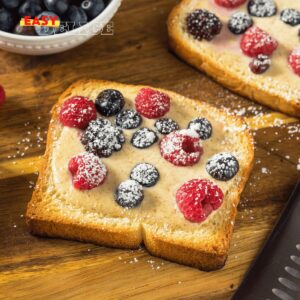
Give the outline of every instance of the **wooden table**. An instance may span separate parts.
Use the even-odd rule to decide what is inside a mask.
[[[299,177],[300,139],[300,124],[294,119],[271,111],[233,94],[180,60],[167,49],[166,18],[176,0],[149,1],[145,0],[126,0],[114,20],[114,36],[98,36],[76,49],[61,54],[45,57],[28,57],[0,52],[0,83],[6,88],[7,100],[0,110],[0,298],[5,299],[203,299],[229,299],[233,293],[275,222]],[[227,264],[222,270],[207,273],[152,257],[143,250],[129,251],[105,248],[94,245],[56,239],[38,238],[30,235],[24,222],[25,209],[37,177],[36,171],[45,148],[45,138],[49,120],[49,111],[61,92],[76,80],[84,77],[104,79],[136,84],[147,84],[172,90],[197,99],[201,99],[245,117],[255,136],[256,144],[256,161],[252,175],[244,192],[240,206],[230,253]]]

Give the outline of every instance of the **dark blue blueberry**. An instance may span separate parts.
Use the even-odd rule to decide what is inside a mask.
[[[125,102],[122,93],[117,90],[111,89],[106,89],[108,90],[103,90],[98,96],[95,102],[96,108],[98,112],[102,115],[107,117],[115,115],[121,111],[124,106]]]
[[[34,0],[26,0],[19,8],[18,12],[21,17],[28,16],[33,17],[37,16],[42,12],[42,8],[38,1]]]
[[[62,17],[67,11],[69,9],[70,1],[71,0],[43,0],[44,4],[48,11],[51,11],[58,15]]]
[[[237,34],[241,34],[245,33],[247,29],[251,27],[253,25],[253,21],[251,17],[247,14],[242,12],[236,12],[238,13],[234,13],[230,18],[228,24],[228,28],[232,33]]]
[[[18,8],[23,1],[24,0],[1,0],[0,2],[5,8],[10,9],[14,9]]]
[[[144,195],[143,188],[137,181],[129,179],[121,183],[118,187],[115,194],[115,200],[117,204],[123,207],[128,209],[136,207],[140,205],[144,198]]]
[[[212,126],[210,122],[205,118],[197,118],[193,120],[188,124],[188,128],[193,130],[197,132],[201,140],[205,140],[211,137],[212,133]]]
[[[148,163],[141,163],[137,165],[136,165],[131,172],[130,177],[132,179],[136,181],[143,186],[147,187],[151,187],[155,185],[159,179],[159,173],[157,169],[152,165]]]
[[[134,133],[131,139],[131,142],[134,147],[141,149],[147,148],[154,144],[158,139],[157,135],[153,130],[146,128],[141,128]]]
[[[52,35],[58,32],[59,31],[59,27],[41,26],[35,26],[35,30],[38,36],[45,36]],[[50,17],[52,17],[52,19],[56,17],[58,21],[59,20],[58,16],[55,13],[51,12],[45,11],[38,15],[38,19],[40,20],[43,16],[48,18],[46,19],[49,20],[50,20]]]
[[[277,12],[277,8],[275,2],[272,0],[250,0],[248,4],[248,11],[250,15],[257,17],[270,17],[276,14]]]
[[[72,23],[75,29],[76,28],[77,28],[84,25],[88,22],[88,19],[86,14],[84,10],[80,7],[73,5],[71,5],[68,10],[66,14],[66,21]]]
[[[81,7],[86,13],[90,20],[94,18],[102,12],[105,8],[105,4],[103,0],[84,0],[81,5]]]
[[[206,169],[209,174],[215,179],[222,181],[227,181],[231,179],[236,175],[239,170],[239,165],[238,161],[235,156],[229,153],[220,153],[213,156],[213,157],[209,159],[206,165]]]
[[[166,135],[174,131],[179,129],[179,125],[173,120],[169,118],[164,118],[157,120],[154,125],[159,133]]]
[[[0,29],[1,31],[10,32],[13,30],[15,22],[14,21],[14,17],[12,13],[6,9],[2,8],[0,10]]]
[[[116,124],[120,127],[124,129],[134,129],[140,126],[142,119],[140,115],[133,109],[126,109],[128,110],[123,110],[116,115]]]
[[[280,15],[281,20],[285,23],[292,26],[296,26],[300,24],[300,11],[294,9],[288,8],[283,10]]]

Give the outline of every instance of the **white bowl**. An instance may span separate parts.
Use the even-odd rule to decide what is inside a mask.
[[[85,42],[94,36],[101,34],[101,31],[104,27],[111,19],[117,11],[120,5],[122,0],[111,0],[111,1],[102,13],[99,14],[96,18],[84,25],[78,28],[65,33],[48,36],[27,36],[8,33],[0,31],[0,48],[7,51],[17,53],[28,55],[47,55],[62,52],[73,48]]]

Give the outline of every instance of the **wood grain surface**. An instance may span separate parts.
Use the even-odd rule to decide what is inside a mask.
[[[29,57],[0,52],[0,83],[6,88],[7,100],[0,110],[0,299],[230,299],[278,217],[300,175],[300,124],[297,120],[269,110],[230,92],[178,59],[168,49],[166,30],[166,17],[177,1],[171,0],[150,1],[146,0],[126,0],[114,20],[114,36],[97,36],[78,48],[61,54],[43,57]],[[45,138],[50,116],[49,111],[61,92],[73,82],[82,78],[97,78],[135,84],[146,84],[172,90],[197,99],[202,99],[229,112],[244,116],[255,136],[256,145],[254,170],[242,197],[227,265],[222,270],[208,273],[152,257],[142,248],[136,251],[126,251],[70,241],[34,237],[29,234],[24,221],[26,205],[31,196],[37,176],[36,171],[45,148]]]

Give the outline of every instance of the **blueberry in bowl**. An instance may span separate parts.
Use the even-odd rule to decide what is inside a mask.
[[[44,55],[61,52],[75,47],[83,43],[94,36],[101,34],[103,27],[107,25],[105,30],[106,34],[113,34],[113,23],[107,24],[117,11],[121,3],[121,0],[0,0],[0,48],[12,52],[30,55]],[[48,18],[48,22],[44,21]]]

